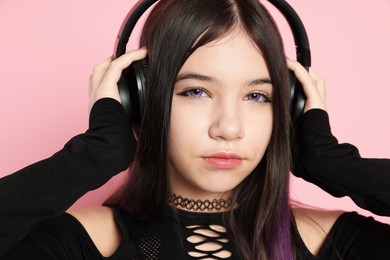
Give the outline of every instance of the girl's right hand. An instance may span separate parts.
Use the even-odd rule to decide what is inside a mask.
[[[122,71],[130,65],[134,61],[142,59],[147,56],[147,52],[146,48],[141,48],[141,49],[130,51],[126,53],[114,60],[113,61],[111,57],[107,58],[95,66],[93,70],[93,74],[90,76],[89,91],[89,111],[90,111],[94,103],[98,100],[106,97],[115,99],[121,103],[117,83],[120,78]]]

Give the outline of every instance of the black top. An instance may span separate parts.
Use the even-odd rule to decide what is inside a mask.
[[[137,221],[119,209],[115,209],[115,218],[122,235],[122,239],[118,249],[111,257],[104,258],[99,252],[84,228],[75,218],[68,214],[46,221],[32,232],[22,241],[17,244],[3,259],[51,259],[66,260],[105,259],[109,260],[130,259],[206,259],[225,259],[218,257],[218,253],[225,251],[232,260],[241,259],[228,234],[224,229],[221,219],[222,213],[194,213],[173,209],[167,206],[164,217],[151,221]],[[354,213],[344,213],[339,217],[330,231],[322,248],[317,256],[313,256],[306,247],[298,233],[296,228],[293,224],[293,239],[295,243],[297,260],[362,259],[390,259],[390,226],[377,222],[370,217],[364,217]],[[187,238],[198,234],[198,230],[207,230],[213,233],[201,234],[206,240],[197,244],[189,242]],[[219,249],[211,252],[203,251],[195,248],[207,242],[217,243]]]
[[[0,179],[0,257],[16,243],[28,234],[30,230],[44,220],[51,219],[35,229],[33,233],[43,229],[58,221],[69,223],[69,230],[74,229],[74,224],[68,215],[59,216],[81,196],[90,190],[100,186],[113,176],[128,167],[132,160],[136,144],[122,107],[118,101],[107,98],[97,101],[93,106],[90,117],[90,126],[87,132],[74,137],[65,145],[63,149],[49,158],[31,165],[15,173]],[[390,159],[368,159],[360,158],[357,148],[349,144],[339,144],[336,138],[331,134],[327,113],[321,110],[314,109],[305,113],[298,129],[297,137],[298,142],[295,174],[321,187],[335,196],[349,196],[360,206],[378,214],[390,215],[390,177],[388,173],[390,168]],[[386,241],[387,231],[387,226],[347,213],[352,219],[358,219],[357,223],[370,223],[362,226],[374,226],[371,236],[367,236],[365,242],[366,247],[377,248],[378,253],[385,252],[379,241]],[[356,241],[349,236],[340,236],[338,231],[336,238],[342,238],[352,243]],[[338,220],[332,230],[344,227],[345,223]],[[346,229],[351,222],[347,221]],[[73,235],[81,236],[80,232]],[[375,252],[368,250],[371,255]],[[369,259],[380,259],[373,257]],[[369,228],[364,228],[371,232]],[[374,239],[379,236],[379,240]]]

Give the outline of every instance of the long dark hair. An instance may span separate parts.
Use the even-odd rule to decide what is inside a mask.
[[[234,237],[234,241],[245,259],[293,259],[293,253],[290,230],[291,213],[289,206],[289,169],[290,161],[289,128],[290,119],[288,106],[289,93],[287,69],[282,41],[275,23],[264,7],[256,0],[160,0],[147,19],[141,38],[141,46],[146,46],[149,53],[149,77],[145,108],[139,134],[139,142],[136,158],[132,166],[128,181],[107,203],[121,208],[140,219],[152,219],[162,214],[168,188],[167,175],[167,153],[172,95],[175,79],[181,67],[192,52],[202,45],[217,39],[237,29],[244,31],[261,52],[266,62],[273,86],[272,108],[273,112],[273,129],[271,139],[264,157],[258,166],[236,189],[234,195],[240,207],[228,216],[228,227]]]

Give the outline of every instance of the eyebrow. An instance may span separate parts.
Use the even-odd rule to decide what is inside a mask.
[[[183,80],[189,79],[193,79],[201,81],[213,82],[217,82],[217,80],[215,78],[208,76],[200,74],[194,73],[185,73],[177,76],[176,81],[177,82]]]
[[[183,80],[190,79],[209,82],[219,82],[216,78],[205,75],[200,74],[196,73],[186,73],[182,74],[179,74],[176,79],[176,82]],[[266,77],[264,78],[260,78],[252,80],[249,80],[245,82],[245,85],[250,86],[260,85],[267,84],[271,84],[272,86],[272,82],[270,78]]]
[[[271,84],[272,86],[272,82],[270,78],[258,78],[260,79],[251,80],[247,81],[247,84],[245,85],[251,86],[260,85],[267,84]]]

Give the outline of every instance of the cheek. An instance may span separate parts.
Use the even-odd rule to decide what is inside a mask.
[[[178,107],[173,104],[171,112],[170,126],[169,149],[178,151],[191,150],[196,150],[196,145],[206,136],[207,132],[207,121],[206,116],[202,113],[197,113],[192,109],[182,106]]]
[[[267,109],[267,111],[262,111],[261,116],[254,118],[253,116],[247,123],[247,128],[246,132],[248,145],[253,154],[257,161],[261,160],[269,144],[272,133],[273,125],[273,118],[271,109]]]

